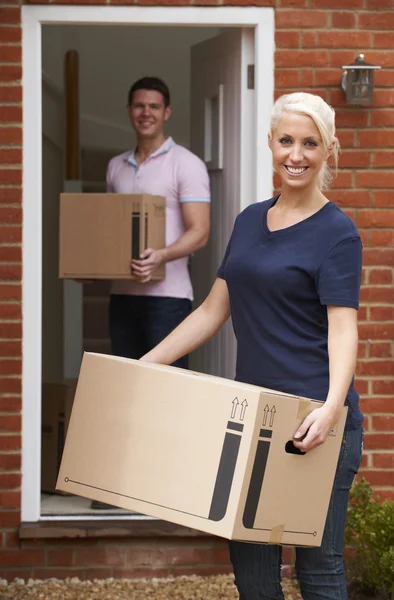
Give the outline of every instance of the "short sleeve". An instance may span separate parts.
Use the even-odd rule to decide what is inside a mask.
[[[107,168],[106,179],[106,189],[107,193],[115,193],[115,191],[113,183],[113,177],[112,179],[113,173],[113,159],[111,159],[109,163]]]
[[[237,223],[238,217],[237,217],[235,222],[231,236],[229,241],[222,261],[217,272],[217,277],[221,278],[222,279],[226,279],[225,274],[226,265],[229,255],[231,251],[231,246],[234,235],[235,228]]]
[[[362,243],[360,237],[354,237],[348,238],[339,243],[331,250],[322,263],[319,269],[316,282],[321,305],[347,306],[358,309],[361,282],[362,264]]]
[[[206,166],[202,160],[192,153],[188,153],[183,159],[179,167],[178,192],[179,201],[182,203],[187,202],[210,202],[210,185],[208,172]]]

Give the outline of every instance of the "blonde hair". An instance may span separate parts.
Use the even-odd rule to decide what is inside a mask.
[[[307,115],[313,120],[321,136],[325,150],[329,151],[332,159],[333,166],[330,166],[326,160],[318,176],[318,185],[321,190],[328,188],[333,178],[333,171],[336,176],[338,165],[338,157],[340,149],[340,145],[336,136],[335,121],[335,111],[319,96],[313,94],[302,92],[282,95],[275,103],[272,109],[270,127],[272,133],[275,130],[284,112],[290,112]]]

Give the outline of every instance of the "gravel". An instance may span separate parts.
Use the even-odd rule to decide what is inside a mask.
[[[238,598],[238,594],[234,585],[232,575],[220,575],[211,577],[189,576],[161,579],[113,579],[86,581],[81,581],[77,578],[62,580],[50,579],[42,581],[17,579],[10,583],[0,579],[0,600],[144,600],[148,599],[161,600],[234,600]],[[284,579],[282,583],[286,600],[301,600],[297,584],[294,580]]]

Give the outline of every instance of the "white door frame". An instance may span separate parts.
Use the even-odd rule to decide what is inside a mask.
[[[272,194],[272,173],[271,158],[266,139],[274,91],[274,12],[273,8],[235,7],[152,7],[124,6],[22,6],[23,88],[23,322],[22,429],[22,521],[38,521],[40,517],[41,415],[41,334],[42,230],[41,215],[42,177],[42,143],[41,94],[42,68],[41,45],[41,25],[46,24],[71,24],[191,26],[236,27],[253,27],[255,31],[255,56],[256,132],[255,145],[250,150],[250,159],[254,161],[256,180],[257,200],[268,199]]]

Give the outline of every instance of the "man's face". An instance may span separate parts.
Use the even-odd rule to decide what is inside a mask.
[[[171,107],[165,108],[163,95],[159,91],[141,89],[133,93],[131,104],[128,107],[128,112],[131,123],[139,139],[153,139],[164,134],[164,124],[169,118],[171,114]]]

